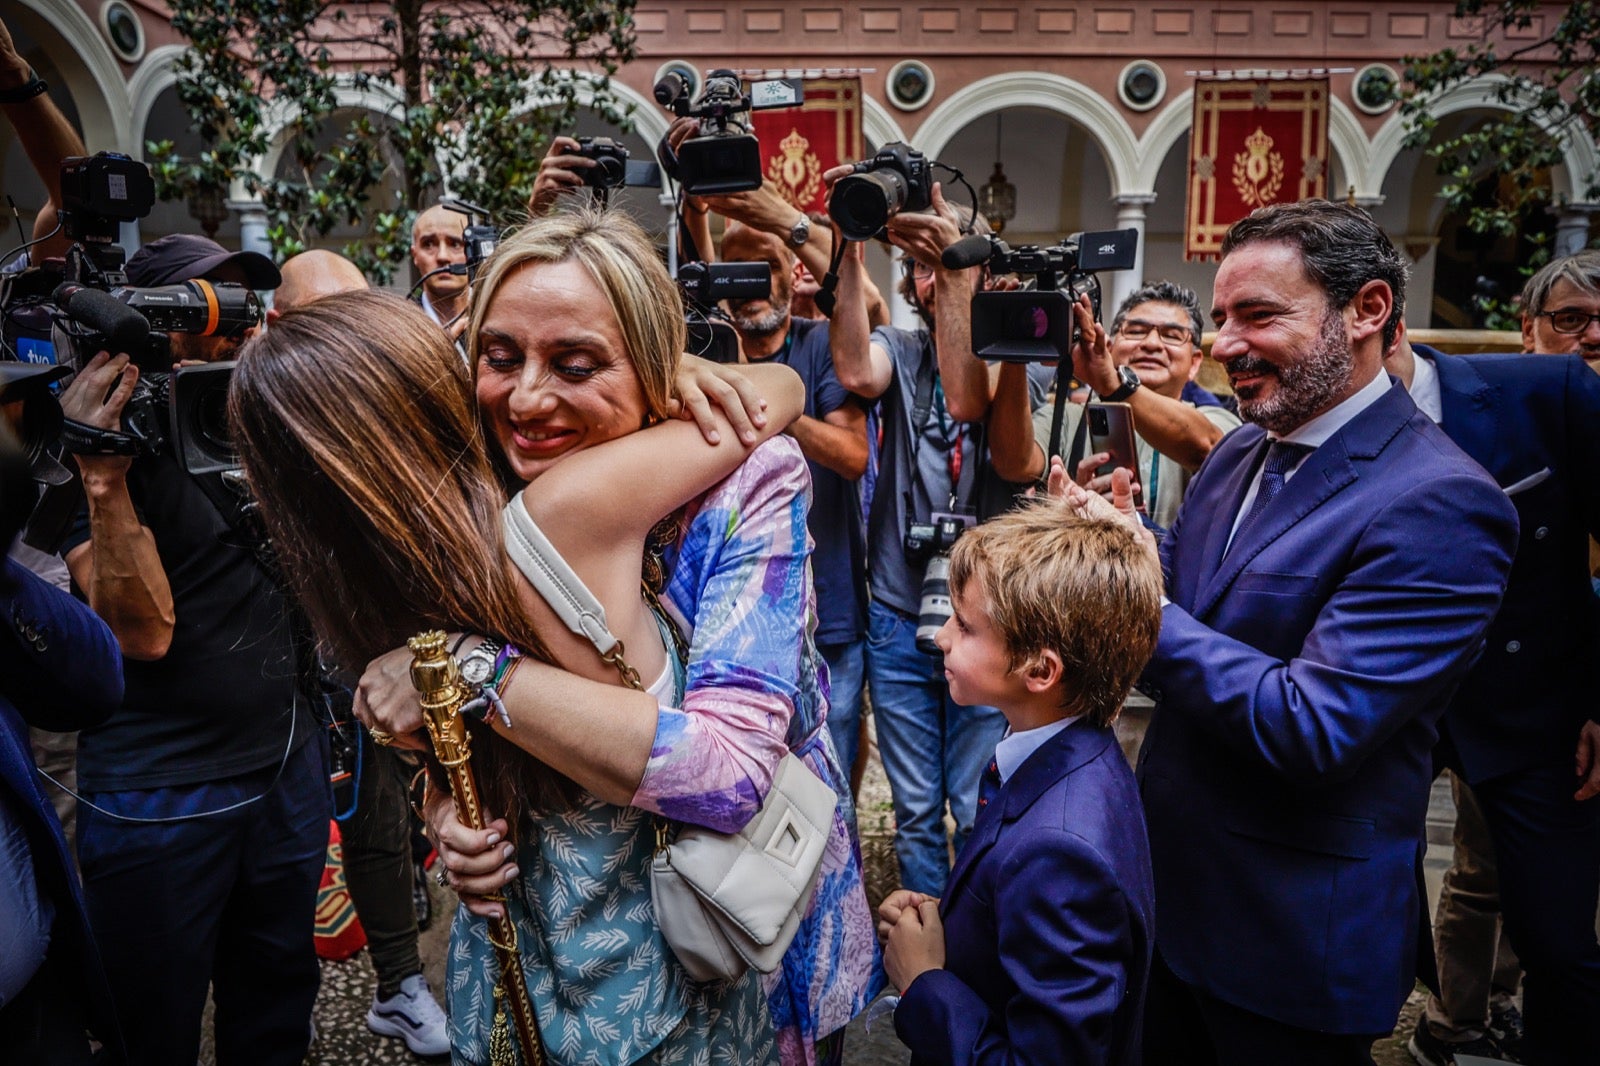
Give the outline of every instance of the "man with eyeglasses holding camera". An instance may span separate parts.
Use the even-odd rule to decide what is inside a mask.
[[[1147,283],[1122,301],[1109,331],[1074,349],[1074,374],[1103,402],[1128,404],[1134,419],[1138,469],[1133,472],[1150,520],[1164,528],[1171,526],[1189,480],[1214,445],[1241,421],[1198,388],[1189,392],[1203,402],[1198,406],[1186,396],[1186,388],[1200,369],[1202,322],[1197,298],[1191,290],[1167,281]],[[1053,405],[1044,405],[1030,417],[1022,394],[1004,371],[990,416],[991,448],[994,465],[1003,478],[1020,481],[1041,479],[1047,470],[1046,452],[1052,427]],[[1110,492],[1110,475],[1094,475],[1110,456],[1091,452],[1085,443],[1074,449],[1084,414],[1083,404],[1068,404],[1061,439],[1061,455],[1080,483],[1102,493]]]
[[[1524,353],[1579,354],[1593,371],[1600,372],[1600,250],[1590,249],[1553,261],[1530,278],[1522,293],[1522,332]]]

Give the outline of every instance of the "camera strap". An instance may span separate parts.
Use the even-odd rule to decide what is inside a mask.
[[[103,455],[134,456],[139,454],[143,443],[136,436],[123,432],[104,429],[70,419],[64,419],[60,436],[60,440],[66,452],[81,455]]]

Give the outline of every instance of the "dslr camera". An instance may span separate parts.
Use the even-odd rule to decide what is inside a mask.
[[[828,202],[828,212],[846,240],[865,241],[879,234],[890,218],[901,211],[919,212],[931,206],[933,182],[927,157],[901,141],[884,145],[872,158],[853,164],[854,173],[839,179],[834,186]]]
[[[585,185],[596,190],[603,197],[612,189],[624,186],[658,187],[660,183],[660,168],[654,163],[631,160],[629,149],[609,136],[579,137],[577,154],[595,161],[596,165],[582,170],[581,174]]]
[[[1015,291],[980,292],[972,300],[972,351],[981,359],[1022,363],[1067,360],[1077,339],[1073,306],[1082,293],[1090,295],[1097,321],[1100,317],[1100,286],[1096,271],[1130,269],[1135,265],[1137,230],[1076,233],[1049,247],[1026,245],[1013,249],[994,236],[967,237],[948,248],[942,258],[946,267],[967,267],[986,263],[993,274],[1031,275],[1031,287]]]
[[[709,71],[701,96],[690,104],[688,82],[676,71],[667,72],[653,87],[656,101],[679,117],[697,117],[700,121],[699,134],[684,141],[675,152],[664,139],[657,152],[663,168],[691,195],[717,195],[760,188],[763,178],[760,145],[740,116],[747,111],[796,106],[804,100],[798,80],[781,79],[754,83],[748,96],[738,76],[728,68]]]
[[[976,516],[956,513],[933,512],[928,523],[919,523],[909,517],[903,544],[908,559],[914,563],[925,563],[925,573],[921,588],[915,642],[920,651],[930,654],[938,653],[935,635],[952,613],[949,585],[949,552],[961,535],[976,524]]]

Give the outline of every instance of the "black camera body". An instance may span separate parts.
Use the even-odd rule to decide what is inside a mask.
[[[450,273],[464,273],[471,279],[475,278],[478,269],[496,250],[500,234],[499,229],[492,224],[490,212],[476,204],[455,198],[447,198],[440,201],[440,206],[467,217],[467,224],[463,232],[463,243],[466,259],[465,265],[451,265]]]
[[[608,189],[619,187],[625,183],[629,150],[610,137],[578,137],[578,154],[594,161],[595,165],[581,171],[585,185],[595,188]]]
[[[893,142],[882,147],[872,158],[854,163],[854,173],[837,180],[829,199],[828,212],[846,240],[864,241],[878,235],[891,217],[902,211],[922,211],[931,206],[933,183],[929,162],[924,154],[901,142]]]
[[[1032,275],[1032,289],[978,293],[972,300],[972,350],[979,358],[1011,362],[1036,362],[1068,359],[1077,336],[1073,307],[1080,295],[1089,294],[1097,321],[1101,315],[1101,287],[1095,271],[1134,267],[1138,235],[1136,229],[1073,234],[1052,247],[1023,246],[1013,249],[997,238],[989,237],[989,253],[978,261],[987,263],[992,274]]]
[[[102,151],[93,156],[64,158],[60,167],[62,198],[60,218],[64,233],[73,241],[102,245],[115,244],[121,223],[134,221],[148,214],[155,201],[154,183],[147,166],[124,154]]]
[[[680,265],[676,279],[684,298],[702,306],[712,306],[723,300],[767,299],[771,293],[771,267],[765,263],[751,263],[745,262],[719,263],[687,262]]]
[[[763,178],[759,142],[739,116],[748,111],[795,106],[804,100],[798,81],[784,79],[755,83],[752,94],[746,94],[738,75],[726,68],[709,71],[702,94],[691,104],[688,99],[688,82],[679,74],[671,71],[659,80],[654,89],[656,101],[679,117],[694,117],[700,120],[699,134],[682,142],[674,152],[664,139],[657,153],[663,167],[689,195],[718,195],[760,188]]]
[[[903,542],[903,547],[908,560],[917,565],[924,565],[934,556],[948,553],[962,534],[975,523],[974,516],[943,512],[934,512],[927,523],[919,523],[909,516]]]

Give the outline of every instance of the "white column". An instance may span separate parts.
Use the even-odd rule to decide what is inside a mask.
[[[1600,213],[1600,204],[1584,203],[1568,203],[1556,208],[1557,221],[1553,255],[1558,258],[1573,254],[1585,248],[1589,240],[1589,232],[1594,216]]]
[[[268,225],[268,216],[262,204],[255,200],[230,202],[228,206],[239,214],[241,250],[254,251],[274,259],[270,242],[267,235]]]
[[[1104,317],[1109,318],[1124,299],[1145,282],[1145,226],[1147,207],[1157,199],[1155,193],[1129,193],[1113,196],[1113,202],[1117,207],[1116,229],[1136,229],[1137,236],[1134,266],[1129,270],[1110,272],[1109,278],[1102,278],[1102,285],[1109,281],[1109,290],[1102,302]]]

